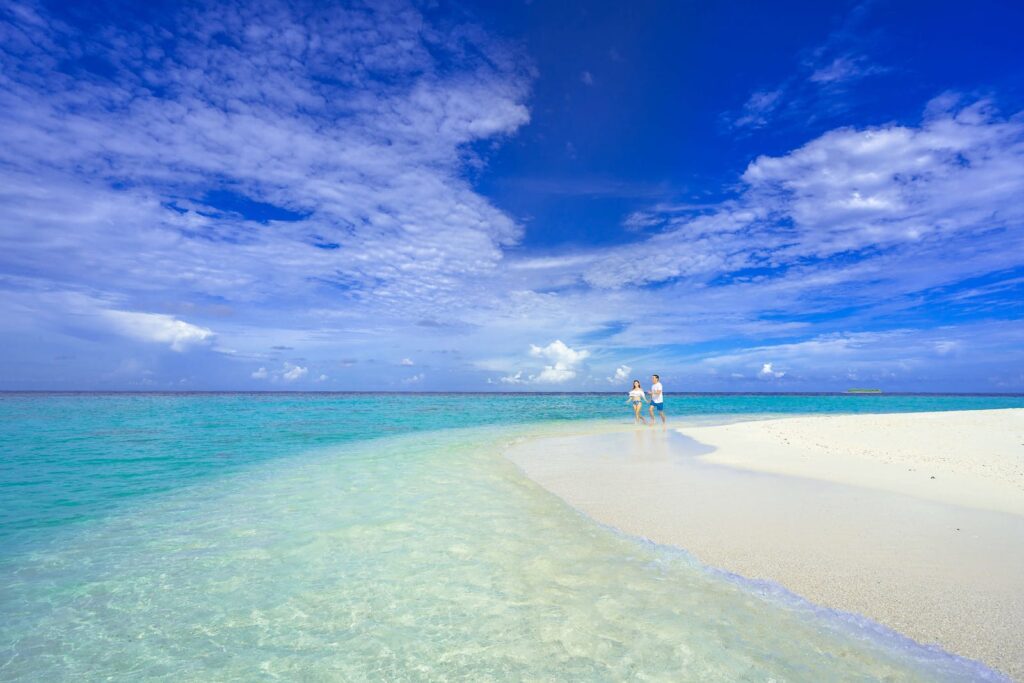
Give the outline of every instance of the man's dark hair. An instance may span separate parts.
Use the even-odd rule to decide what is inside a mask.
[[[660,381],[660,375],[656,374],[651,375],[656,378]]]

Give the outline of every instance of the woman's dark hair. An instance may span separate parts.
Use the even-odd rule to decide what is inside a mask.
[[[636,379],[634,379],[633,382],[633,386],[640,384],[640,380]]]

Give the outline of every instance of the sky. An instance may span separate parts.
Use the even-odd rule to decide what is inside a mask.
[[[1024,392],[1024,50],[1024,4],[1007,2],[513,2],[36,2],[0,3],[0,390],[628,391],[631,379],[658,373],[672,391],[839,391],[852,387],[931,392]]]

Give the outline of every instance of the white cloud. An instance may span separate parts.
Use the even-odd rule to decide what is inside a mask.
[[[530,345],[530,355],[536,357],[543,358],[552,361],[557,365],[568,367],[573,367],[586,359],[590,355],[589,351],[583,350],[578,351],[568,347],[565,343],[560,340],[555,340],[545,347],[541,347],[533,344]]]
[[[100,313],[116,332],[129,337],[145,341],[169,344],[172,350],[182,352],[192,345],[204,343],[215,335],[210,329],[191,324],[164,314],[144,313],[114,310],[105,310]]]
[[[947,112],[925,121],[920,128],[893,126],[861,130],[843,129],[833,131],[782,157],[758,157],[747,169],[742,178],[749,184],[748,200],[794,221],[796,244],[778,249],[787,257],[822,256],[864,248],[917,242],[931,235],[950,235],[964,229],[999,229],[1024,218],[1024,207],[1014,200],[1024,189],[1024,121],[998,121],[987,103],[978,102],[959,111]]]
[[[743,108],[743,112],[734,122],[735,127],[747,127],[758,128],[767,124],[769,115],[780,105],[783,92],[780,88],[779,90],[755,91],[748,99]]]
[[[143,55],[162,40],[112,23],[100,35],[88,35],[54,21],[9,30],[0,50],[12,56],[0,90],[0,317],[5,337],[28,349],[40,338],[60,347],[54,354],[89,348],[99,328],[179,350],[203,344],[220,353],[195,355],[197,385],[233,361],[264,368],[266,379],[283,382],[281,343],[301,348],[311,376],[339,360],[430,355],[505,384],[585,384],[585,358],[547,356],[522,350],[537,339],[587,339],[595,357],[615,357],[628,347],[632,359],[656,345],[740,348],[720,376],[734,370],[753,381],[765,357],[789,371],[785,381],[848,361],[868,378],[868,344],[884,355],[886,372],[928,357],[927,375],[981,358],[976,342],[955,330],[906,332],[912,351],[854,331],[900,324],[901,312],[913,308],[923,327],[952,317],[931,317],[927,307],[948,305],[975,315],[1008,315],[1024,250],[1024,121],[1019,114],[944,94],[926,108],[920,123],[840,127],[788,150],[756,158],[726,201],[697,204],[678,188],[656,187],[648,205],[627,207],[625,243],[591,249],[516,248],[523,228],[473,188],[488,151],[527,122],[531,68],[515,50],[463,25],[432,26],[431,14],[399,1],[359,8],[324,5],[307,13],[271,1],[242,12],[234,5],[184,10],[160,28],[180,47],[155,70]],[[752,122],[786,114],[800,95],[792,86],[763,87],[746,101]],[[812,53],[799,79],[865,52],[840,41]],[[107,77],[73,78],[60,66],[88,53],[115,66]],[[381,363],[345,361],[347,382],[373,381]],[[97,311],[161,310],[171,315],[118,323]],[[278,216],[264,220],[232,209],[253,201]],[[0,372],[42,364],[24,350]],[[219,202],[206,192],[230,189],[235,201]],[[432,377],[455,384],[467,376],[454,371]],[[238,37],[230,46],[212,38],[219,30]],[[944,341],[962,340],[970,354],[954,352]],[[213,332],[183,320],[216,321]],[[1010,343],[991,357],[1015,357]],[[812,84],[817,93],[841,78]],[[110,344],[109,354],[124,354],[124,345]]]
[[[716,367],[748,366],[754,362],[762,363],[762,371],[767,366],[773,367],[780,358],[787,363],[820,364],[824,361],[840,363],[845,367],[857,360],[869,361],[873,355],[881,361],[882,356],[889,358],[892,350],[907,346],[908,330],[891,330],[884,332],[831,333],[796,342],[773,344],[762,344],[725,353],[711,355],[703,360],[704,364]],[[762,359],[766,356],[773,356],[773,362],[765,363]]]
[[[315,381],[319,382],[323,382],[328,380],[329,379],[328,375],[324,374],[321,374]]]
[[[252,378],[261,380],[268,379],[272,382],[293,382],[307,376],[309,372],[308,367],[302,366],[288,362],[283,362],[280,369],[274,371],[270,371],[265,367],[261,366],[255,371],[250,374]],[[325,374],[322,374],[313,381],[320,382],[326,381],[329,377]]]
[[[404,358],[400,361],[400,365],[405,366],[413,366],[414,362],[409,358]]]
[[[847,54],[836,57],[830,62],[815,69],[809,76],[809,81],[820,84],[831,84],[848,81],[867,76],[882,73],[885,69],[868,63],[867,59],[859,55]]]
[[[402,380],[402,384],[417,384],[422,382],[425,378],[425,373],[418,373]]]
[[[556,340],[545,347],[541,347],[531,344],[530,355],[551,361],[551,365],[546,365],[537,376],[530,379],[537,383],[562,383],[572,379],[576,376],[577,368],[591,353],[586,350],[575,350],[569,347],[560,340]]]
[[[657,214],[645,211],[634,211],[626,217],[622,224],[627,231],[634,232],[639,232],[649,228],[659,226],[665,222],[665,217]]]
[[[546,366],[541,370],[539,374],[531,378],[534,383],[563,383],[576,377],[576,370],[559,364],[550,366]]]
[[[768,124],[771,119],[787,115],[791,122],[807,123],[847,112],[850,105],[845,96],[845,85],[851,81],[871,75],[884,73],[890,70],[872,62],[864,55],[877,47],[868,38],[874,31],[866,30],[864,24],[875,3],[861,2],[853,4],[840,23],[820,44],[804,51],[795,71],[772,88],[762,88],[752,94],[739,114],[725,114],[724,118],[737,128],[759,128]]]
[[[739,197],[709,209],[647,211],[645,221],[663,220],[667,229],[638,243],[606,251],[584,270],[583,279],[593,286],[612,289],[680,278],[706,279],[748,268],[778,269],[801,266],[807,259],[820,259],[867,249],[906,248],[906,254],[887,254],[920,263],[922,253],[942,242],[964,239],[963,253],[982,244],[979,234],[1001,232],[1013,240],[1012,228],[1024,221],[1024,204],[1016,199],[1024,193],[1024,118],[1000,119],[989,103],[981,101],[953,110],[947,100],[944,109],[932,107],[919,128],[895,125],[863,129],[845,128],[833,130],[784,155],[775,157],[761,156],[751,162],[741,178],[747,185]],[[983,257],[1012,266],[1005,254],[993,251]]]
[[[589,351],[572,349],[560,340],[556,340],[543,347],[534,344],[530,345],[530,356],[548,361],[537,373],[527,375],[521,370],[500,378],[501,382],[509,384],[560,384],[575,378],[579,367],[590,355]]]
[[[978,382],[970,386],[995,386],[999,380],[990,378],[1006,377],[1005,369],[1024,363],[1024,330],[1017,321],[996,321],[944,327],[930,330],[898,329],[874,332],[851,332],[822,334],[801,341],[755,345],[722,353],[714,353],[693,359],[691,370],[695,376],[713,368],[723,372],[735,372],[736,379],[751,378],[748,368],[759,367],[758,380],[775,379],[777,373],[784,372],[788,386],[802,384],[810,388],[839,388],[852,378],[888,389],[906,389],[916,383],[919,388],[927,386],[942,390],[952,376]],[[972,350],[971,354],[957,353],[969,344]],[[935,384],[922,384],[922,377],[926,378]]]
[[[284,381],[289,382],[300,379],[308,374],[308,368],[285,362],[283,370],[281,374],[281,377]]]
[[[606,378],[609,383],[618,384],[627,380],[632,369],[630,366],[623,365],[616,368],[613,376]]]
[[[785,371],[777,371],[773,369],[773,365],[770,361],[762,364],[761,370],[759,371],[758,376],[763,379],[776,379],[785,376]]]
[[[252,301],[289,300],[282,292],[304,291],[307,300],[331,293],[338,297],[422,312],[425,304],[443,311],[464,280],[495,271],[505,246],[516,243],[522,227],[475,192],[465,177],[465,165],[481,162],[468,145],[485,138],[508,136],[530,120],[524,103],[531,82],[526,62],[517,51],[467,26],[431,27],[415,6],[401,2],[352,8],[324,5],[305,13],[272,2],[243,10],[228,5],[183,9],[170,16],[160,35],[175,35],[175,51],[162,53],[158,70],[147,58],[163,41],[148,31],[120,30],[112,24],[101,34],[84,34],[56,21],[20,25],[4,34],[18,57],[7,62],[4,92],[0,93],[0,266],[3,270],[36,272],[81,286],[115,291],[173,290],[181,295]],[[117,66],[107,78],[39,77],[84,52]],[[207,190],[231,189],[229,208],[249,203],[273,209],[268,231],[260,218],[226,208]],[[229,46],[210,37],[221,32],[239,37]],[[47,257],[55,248],[68,255],[57,264]]]
[[[585,84],[589,86],[594,84],[594,80],[593,76],[591,72],[586,70],[581,73],[581,81]]]

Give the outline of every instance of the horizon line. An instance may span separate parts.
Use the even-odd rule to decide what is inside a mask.
[[[623,391],[507,391],[437,390],[425,391],[403,390],[307,390],[303,389],[251,390],[174,390],[62,389],[0,389],[0,394],[90,394],[151,395],[184,395],[261,394],[275,395],[281,394],[356,395],[483,395],[620,395]],[[703,391],[665,392],[665,396],[746,395],[782,396],[821,396],[826,395],[868,397],[891,396],[969,396],[1024,397],[1024,393],[1019,392],[893,391],[880,391],[876,393],[867,393],[848,390],[832,390],[828,391]]]

